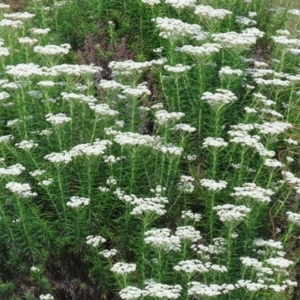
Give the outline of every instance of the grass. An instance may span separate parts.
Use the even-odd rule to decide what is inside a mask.
[[[152,6],[139,0],[74,1],[34,2],[25,8],[33,17],[24,21],[24,14],[15,15],[1,9],[1,19],[23,19],[23,24],[11,23],[5,26],[0,21],[0,30],[3,43],[0,49],[0,181],[0,258],[0,299],[7,299],[222,299],[298,299],[299,274],[299,170],[299,109],[298,40],[299,17],[288,12],[297,5],[292,1],[285,1],[284,9],[276,10],[276,5],[267,1],[205,1],[223,16],[213,18],[195,13],[193,7],[176,8],[165,2]],[[51,29],[39,35],[33,28]]]

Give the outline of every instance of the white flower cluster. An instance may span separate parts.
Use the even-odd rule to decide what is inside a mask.
[[[224,89],[216,89],[217,92],[213,94],[214,93],[208,92],[204,92],[202,95],[201,100],[205,101],[214,108],[214,107],[218,108],[226,104],[228,104],[238,99],[231,91]]]
[[[56,65],[51,68],[51,71],[58,75],[62,75],[79,76],[87,75],[92,74],[90,75],[95,74],[101,72],[103,69],[100,67],[92,65],[81,65],[64,64],[60,65]]]
[[[26,37],[20,37],[19,39],[18,37],[18,42],[21,44],[25,44],[32,45],[38,42],[38,40],[34,38]]]
[[[276,257],[272,258],[266,259],[266,262],[273,267],[281,269],[285,269],[289,267],[294,264],[294,262],[289,260],[282,257]]]
[[[194,189],[194,185],[193,184],[194,178],[190,177],[192,176],[187,176],[183,175],[180,178],[180,182],[177,186],[178,190],[179,190],[185,193],[192,193]]]
[[[16,176],[21,174],[21,172],[25,170],[25,167],[23,165],[19,164],[14,164],[16,165],[13,165],[7,168],[0,168],[0,176],[7,175],[12,176]]]
[[[264,33],[256,28],[253,27],[251,28],[246,29],[240,33],[235,32],[231,32],[212,34],[213,41],[220,43],[223,47],[228,48],[233,48],[233,49],[237,48],[242,50],[246,49],[252,45],[254,45],[259,37],[263,37]]]
[[[288,219],[287,219],[288,221],[297,225],[300,226],[300,214],[291,212],[292,211],[288,211],[286,214],[288,215]]]
[[[48,160],[53,163],[57,164],[62,163],[66,164],[72,161],[72,157],[68,152],[64,150],[62,153],[56,153],[54,152],[47,155],[44,158]]]
[[[38,268],[34,266],[33,266],[29,269],[33,272],[39,272],[42,271]]]
[[[104,162],[108,163],[109,164],[113,164],[121,160],[121,157],[115,157],[114,155],[110,155],[106,156],[108,155],[103,155]]]
[[[260,156],[267,157],[273,157],[275,156],[275,152],[271,150],[267,150],[263,145],[263,144],[259,142],[260,138],[257,134],[252,136],[245,130],[246,129],[242,130],[237,129],[237,130],[228,131],[227,133],[231,136],[230,142],[244,146],[247,146],[256,150]],[[253,127],[252,123],[250,127]],[[251,130],[253,129],[249,129],[247,130]]]
[[[275,43],[289,47],[298,46],[300,46],[300,39],[290,39],[288,38],[284,35],[280,36],[271,36],[271,37]]]
[[[153,197],[148,197],[138,198],[135,194],[127,195],[122,191],[118,188],[114,193],[120,200],[125,201],[125,202],[135,206],[131,212],[130,214],[133,215],[141,215],[145,214],[154,213],[160,216],[166,213],[165,207],[164,204],[169,202],[167,198],[162,196],[161,194],[165,189],[160,186],[156,186],[156,190],[150,190],[155,192],[155,196]]]
[[[213,210],[216,210],[221,222],[230,222],[241,221],[245,219],[249,213],[250,213],[251,209],[243,205],[239,206],[237,206],[230,204],[226,204],[224,205],[220,205],[213,207]]]
[[[235,19],[238,24],[246,26],[252,25],[256,25],[257,23],[256,21],[251,19],[244,16],[236,16],[236,18]]]
[[[8,93],[3,91],[4,92],[0,92],[0,101],[3,100],[4,100],[10,97],[10,93],[9,95]]]
[[[17,143],[14,145],[20,149],[27,150],[34,148],[32,147],[37,147],[38,145],[36,142],[35,144],[33,140],[24,140],[19,143]]]
[[[205,273],[210,271],[211,270],[222,272],[227,272],[227,268],[224,266],[212,264],[211,262],[207,262],[204,264],[199,260],[183,260],[185,261],[180,261],[173,269],[177,271],[182,271],[186,273],[196,273],[194,272],[201,273]]]
[[[226,142],[225,142],[223,138],[218,138],[208,137],[206,138],[205,138],[202,144],[203,148],[212,147],[225,147],[229,144]]]
[[[120,298],[125,300],[129,300],[138,299],[140,298],[148,295],[148,292],[144,290],[142,290],[136,287],[130,286],[125,287],[127,288],[122,289],[119,293]],[[146,3],[150,1],[148,0],[144,0],[143,4],[144,3]],[[150,0],[152,1],[154,0]]]
[[[9,56],[10,52],[9,54],[9,48],[1,47],[0,48],[0,57],[5,56]]]
[[[177,124],[173,127],[169,129],[172,130],[177,131],[181,131],[191,133],[196,131],[196,128],[191,126],[188,124]]]
[[[44,55],[53,55],[64,54],[68,54],[71,47],[69,44],[61,44],[60,46],[56,45],[37,46],[34,47],[33,50],[36,54],[37,53]]]
[[[94,247],[97,247],[98,245],[103,243],[106,242],[106,239],[100,236],[94,236],[90,235],[86,237],[86,244],[91,245]]]
[[[128,263],[118,262],[117,264],[116,262],[110,270],[115,273],[119,275],[127,275],[129,273],[136,271],[136,264],[132,263]]]
[[[137,86],[136,88],[132,88],[127,86],[123,88],[122,94],[123,94],[130,97],[141,97],[147,95],[151,95],[151,91],[149,90],[147,86],[147,82],[143,82],[138,85]]]
[[[177,299],[180,297],[180,293],[182,289],[183,288],[179,285],[170,285],[158,283],[152,280],[146,281],[145,290],[146,291],[148,296],[153,297],[156,299]]]
[[[219,72],[219,76],[221,77],[222,76],[232,75],[241,76],[243,75],[243,71],[239,69],[232,69],[231,67],[227,66],[223,67],[222,67]]]
[[[87,96],[83,94],[74,93],[70,93],[62,92],[61,95],[63,100],[69,101],[71,100],[75,100],[81,103],[88,103],[88,105],[92,105],[93,103],[97,101],[97,99],[93,96]]]
[[[43,295],[43,294],[39,296],[39,299],[42,300],[54,300],[54,297],[50,294]]]
[[[26,12],[18,12],[14,13],[5,13],[3,14],[5,18],[15,20],[19,20],[24,21],[32,19],[35,17],[35,14],[33,14]]]
[[[117,254],[117,250],[115,249],[112,249],[108,250],[104,250],[98,253],[101,255],[106,258],[109,258],[116,255]]]
[[[214,180],[207,179],[204,179],[200,180],[200,185],[206,188],[211,191],[218,191],[223,189],[226,188],[226,187],[228,183],[225,181],[220,180],[219,182],[214,181]]]
[[[2,19],[0,22],[0,27],[7,27],[18,28],[22,28],[23,26],[23,22],[19,20],[12,20],[6,19]]]
[[[4,68],[6,69],[6,74],[8,74],[16,78],[27,78],[33,76],[45,76],[45,73],[41,67],[32,63],[24,64],[22,63],[14,66],[12,65],[8,65]],[[21,84],[20,88],[22,86]]]
[[[289,184],[293,186],[296,192],[296,193],[300,193],[300,178],[297,177],[292,173],[288,171],[284,171],[284,169],[281,173],[284,177],[285,181]]]
[[[292,124],[286,122],[282,122],[277,121],[273,122],[265,122],[262,124],[254,124],[254,127],[258,130],[260,134],[267,134],[271,135],[278,134],[285,132],[288,129],[293,127]]]
[[[218,53],[222,47],[220,44],[214,43],[206,43],[200,46],[185,45],[181,47],[176,47],[175,50],[179,52],[188,54],[193,56],[196,57],[208,56],[214,53]]]
[[[141,0],[142,3],[147,4],[151,6],[153,6],[159,4],[160,4],[160,0]],[[120,297],[123,299],[131,299],[129,298],[124,298]]]
[[[210,255],[216,254],[220,254],[225,252],[225,246],[226,242],[224,238],[214,238],[213,240],[213,244],[211,245],[206,246],[202,244],[193,244],[191,247],[191,249],[195,251],[198,254],[202,256],[204,256],[204,258],[209,259],[210,257]]]
[[[215,9],[212,7],[208,5],[196,5],[194,13],[197,15],[205,18],[209,18],[221,20],[225,18],[227,16],[232,14],[232,12],[225,9]]]
[[[197,1],[195,0],[165,0],[166,5],[167,4],[171,4],[169,5],[176,9],[182,9],[187,7],[191,7],[195,6]]]
[[[68,153],[71,157],[76,157],[85,155],[88,156],[98,156],[104,154],[108,146],[112,145],[112,142],[108,140],[104,140],[96,139],[93,143],[79,144],[73,147]]]
[[[155,121],[160,125],[164,125],[170,122],[179,120],[180,119],[183,117],[184,117],[185,114],[181,112],[172,112],[170,113],[165,110],[159,110],[155,112]]]
[[[234,187],[235,192],[230,194],[231,196],[239,198],[239,199],[244,198],[250,198],[259,202],[264,203],[270,202],[271,200],[270,196],[274,195],[274,192],[270,189],[265,189],[258,186],[254,183],[245,183],[240,187]]]
[[[30,29],[33,34],[38,35],[45,35],[52,30],[49,29],[51,28],[32,28]]]
[[[264,164],[265,166],[274,168],[278,167],[282,168],[286,166],[279,161],[275,159],[265,159]]]
[[[100,104],[89,103],[89,105],[90,109],[94,111],[97,114],[101,116],[107,116],[114,117],[118,115],[119,113],[119,112],[110,108],[109,105],[104,103]]]
[[[192,67],[193,66],[178,64],[173,66],[167,65],[166,66],[165,64],[164,69],[172,73],[182,73],[186,71],[191,69]]]
[[[160,32],[159,36],[165,39],[176,40],[181,39],[186,37],[205,36],[207,35],[202,31],[202,30],[201,26],[197,24],[189,24],[182,21],[178,19],[173,19],[166,17],[158,17],[154,19],[151,20],[156,23],[156,27],[163,32]]]
[[[38,185],[47,187],[48,186],[53,183],[54,179],[53,178],[49,178],[45,180],[42,180],[42,181],[38,183]]]
[[[221,295],[222,293],[225,294],[235,289],[235,286],[232,284],[221,284],[223,285],[213,284],[207,285],[202,283],[193,281],[188,283],[189,288],[188,289],[188,295],[191,296],[197,297],[201,297],[201,296],[205,298],[208,297],[213,297]]]
[[[23,183],[14,182],[10,182],[6,184],[5,187],[13,193],[14,193],[23,198],[34,197],[32,196],[37,196],[37,193],[31,191],[31,188],[29,184],[27,183],[21,184]]]
[[[199,222],[200,221],[202,217],[201,214],[195,213],[194,213],[190,210],[186,210],[188,211],[182,211],[182,219],[190,219],[196,222]]]
[[[138,74],[151,67],[153,63],[148,61],[144,62],[136,62],[131,60],[127,60],[125,61],[111,61],[108,66],[112,71],[114,76],[115,75],[127,75]]]
[[[176,228],[175,235],[179,237],[182,240],[188,240],[193,242],[197,242],[198,240],[202,239],[202,236],[200,235],[200,231],[196,230],[193,226],[180,226]]]
[[[170,229],[166,228],[162,228],[164,229],[152,229],[145,232],[145,234],[146,238],[144,240],[146,244],[149,244],[155,248],[166,251],[166,252],[173,251],[180,251],[181,247],[180,239],[178,236],[172,235]]]
[[[63,113],[61,113],[54,115],[51,113],[50,113],[45,116],[46,117],[46,121],[50,122],[53,125],[59,125],[65,123],[71,122],[73,120],[69,117],[68,117]]]
[[[90,203],[90,199],[88,198],[81,197],[75,196],[73,196],[69,199],[71,200],[67,202],[66,205],[75,208],[73,207],[77,207],[82,206],[80,205],[86,206]]]
[[[131,145],[135,145],[151,147],[159,141],[159,138],[154,136],[146,135],[142,135],[137,133],[129,132],[117,132],[114,137],[114,141],[118,144],[122,146]]]
[[[14,139],[14,137],[10,134],[8,135],[4,135],[0,136],[0,144],[2,143],[6,143]]]

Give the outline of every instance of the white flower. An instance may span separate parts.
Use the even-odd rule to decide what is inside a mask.
[[[33,272],[40,272],[40,269],[34,266],[33,266],[29,269]]]
[[[194,12],[195,14],[200,16],[203,17],[217,19],[221,20],[225,18],[227,16],[232,14],[232,12],[224,9],[214,9],[213,7],[206,5],[197,5]]]
[[[126,288],[122,289],[119,293],[121,299],[130,300],[138,299],[140,298],[148,295],[148,292],[132,286],[127,286]],[[143,3],[145,3],[149,4],[149,0],[142,0]],[[154,0],[150,0],[152,1]]]
[[[66,151],[61,152],[63,153],[52,153],[45,156],[44,158],[48,160],[53,163],[59,164],[60,163],[64,163],[66,164],[72,161],[72,156]]]
[[[265,159],[264,164],[266,166],[274,168],[279,167],[281,168],[285,166],[284,164],[283,164],[279,161],[275,159]]]
[[[116,249],[113,249],[109,250],[104,250],[98,253],[101,255],[106,258],[109,258],[116,255],[117,254],[117,250]]]
[[[72,207],[79,207],[81,205],[85,206],[89,204],[91,199],[82,197],[74,196],[69,199],[71,200],[67,202],[66,205]]]
[[[224,66],[226,67],[222,67],[219,72],[219,76],[234,75],[241,76],[243,75],[243,71],[239,69],[233,69],[230,67],[228,66]]]
[[[156,27],[161,31],[159,35],[161,37],[165,39],[176,40],[186,37],[192,37],[201,36],[206,37],[206,35],[202,30],[201,26],[197,24],[189,24],[182,21],[178,19],[173,19],[166,17],[158,17],[154,19],[151,20],[156,23]]]
[[[195,229],[193,226],[180,226],[176,228],[175,235],[179,237],[182,240],[189,240],[193,242],[197,242],[198,240],[202,239],[202,236],[200,235],[200,231],[196,230]]]
[[[191,133],[196,131],[196,128],[191,126],[188,124],[178,124],[173,127],[169,129],[171,130],[178,131],[182,131]]]
[[[0,168],[0,176],[5,175],[16,176],[21,174],[25,169],[26,168],[22,165],[20,164],[17,164],[13,165],[7,168]]]
[[[120,275],[125,275],[132,272],[136,271],[136,264],[132,263],[128,263],[118,262],[119,263],[115,263],[111,269],[110,268],[111,271]]]
[[[25,12],[8,13],[4,13],[4,17],[8,19],[19,20],[20,20],[24,21],[29,20],[35,17],[35,14],[32,14],[25,11]]]
[[[191,212],[193,211],[188,210],[186,211],[182,211],[182,219],[191,219],[195,221],[195,222],[199,222],[200,221],[202,217],[201,214],[195,213]]]
[[[281,257],[276,257],[274,258],[270,258],[266,260],[267,263],[274,267],[279,267],[277,268],[283,269],[287,268],[292,265],[294,264],[294,262]]]
[[[72,121],[72,119],[71,118],[66,116],[65,114],[61,113],[54,115],[51,113],[44,116],[46,117],[46,121],[50,122],[53,125],[58,125]]]
[[[152,229],[145,232],[145,234],[146,238],[144,240],[146,244],[149,244],[156,248],[166,251],[180,251],[181,243],[180,244],[180,239],[178,236],[172,235],[171,234],[169,229],[165,228],[161,229]]]
[[[23,26],[23,22],[19,20],[12,20],[6,19],[2,19],[0,22],[0,27],[7,27],[18,28],[22,28]]]
[[[97,247],[101,242],[101,244],[107,241],[104,238],[100,236],[94,236],[90,235],[86,237],[86,244],[91,245],[94,247]]]
[[[38,185],[47,187],[48,186],[53,183],[54,179],[53,178],[49,178],[45,180],[42,180],[42,181],[38,183]]]
[[[41,29],[43,28],[32,28],[30,29],[33,34],[40,35],[44,35],[51,31],[49,28]]]
[[[300,226],[300,214],[296,213],[294,213],[289,211],[286,213],[288,216],[288,221],[297,225]]]
[[[27,183],[21,184],[23,183],[14,182],[10,182],[5,185],[5,187],[8,189],[13,193],[14,193],[21,197],[26,198],[34,196],[37,196],[37,193],[31,191],[31,188],[29,184]]]
[[[47,294],[45,295],[40,295],[39,298],[41,300],[54,300],[54,298],[51,294]]]
[[[152,297],[160,299],[160,298],[165,299],[177,299],[180,297],[180,293],[182,289],[183,288],[179,285],[170,285],[158,283],[152,280],[150,280],[146,283],[145,288],[146,292],[147,291],[149,296]]]
[[[24,140],[19,143],[17,143],[14,145],[20,149],[28,150],[34,147],[37,147],[38,145],[38,144],[33,142],[33,140],[28,140],[30,141]]]
[[[238,99],[231,91],[223,89],[216,89],[217,93],[214,94],[209,92],[204,92],[202,95],[201,100],[203,100],[205,101],[213,107],[217,107],[217,108],[230,103],[237,100]]]
[[[208,190],[215,191],[220,190],[225,189],[228,183],[225,181],[220,180],[219,182],[214,181],[214,180],[207,179],[203,179],[201,180],[200,181],[200,185],[207,188]]]
[[[186,71],[191,69],[193,67],[191,66],[186,65],[178,64],[174,66],[165,65],[164,68],[166,70],[173,73],[182,73]]]
[[[18,42],[21,44],[27,44],[32,45],[38,42],[38,40],[34,38],[26,37],[20,37],[19,39],[18,37]]]
[[[34,52],[44,55],[53,55],[64,54],[68,54],[69,50],[70,49],[63,44],[59,46],[55,45],[37,46],[36,45],[33,49]]]
[[[159,110],[155,112],[155,118],[157,123],[161,125],[163,125],[169,122],[178,120],[182,118],[185,114],[181,112],[172,112],[170,113],[165,110]]]
[[[222,47],[220,44],[216,43],[206,43],[201,46],[183,45],[185,46],[180,47],[176,47],[175,50],[179,52],[188,54],[193,56],[197,58],[197,57],[208,56],[214,53],[218,53]]]
[[[254,183],[245,183],[240,187],[234,187],[235,192],[230,194],[230,195],[234,197],[240,198],[240,199],[245,197],[253,199],[263,203],[268,202],[272,201],[271,200],[270,196],[271,196],[275,193],[270,189],[265,189],[258,186]]]
[[[171,4],[169,5],[176,9],[182,9],[187,7],[191,7],[195,6],[197,1],[195,0],[165,0],[166,5],[167,4]]]
[[[204,139],[203,144],[202,143],[203,148],[206,148],[210,146],[213,147],[225,147],[229,144],[226,142],[225,142],[223,138],[218,138],[208,137]]]
[[[198,297],[213,297],[218,296],[222,294],[222,290],[226,288],[220,285],[214,284],[207,285],[199,282],[192,281],[194,282],[188,282],[188,294],[189,296]]]
[[[216,210],[219,217],[222,222],[231,222],[244,220],[247,216],[249,212],[250,214],[251,209],[243,205],[241,206],[237,206],[230,204],[226,204],[224,205],[220,205],[213,207],[213,210]]]

